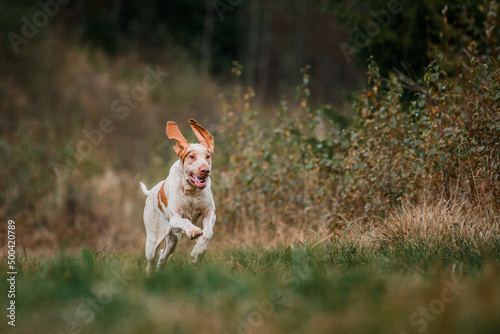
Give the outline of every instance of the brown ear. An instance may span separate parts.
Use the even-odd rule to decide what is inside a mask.
[[[198,139],[201,145],[207,147],[211,154],[213,154],[214,148],[214,137],[204,128],[197,123],[194,119],[190,119],[189,121],[193,131]]]
[[[187,141],[181,133],[176,123],[174,122],[169,121],[168,123],[167,121],[166,132],[167,136],[171,139],[177,140],[177,144],[178,145],[174,146],[174,150],[180,158],[183,152],[189,145]]]

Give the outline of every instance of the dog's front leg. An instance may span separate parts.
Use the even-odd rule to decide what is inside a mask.
[[[191,253],[191,258],[193,263],[196,264],[200,262],[204,255],[208,247],[209,243],[212,238],[213,234],[213,228],[215,223],[216,217],[215,212],[211,210],[203,218],[203,235],[197,240],[196,244]]]
[[[202,236],[203,232],[202,230],[194,225],[187,219],[183,218],[178,215],[173,215],[170,220],[170,224],[174,231],[174,233],[184,232],[190,239],[194,239],[198,237]]]

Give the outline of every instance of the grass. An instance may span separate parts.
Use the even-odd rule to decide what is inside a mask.
[[[486,248],[427,247],[424,243],[396,242],[389,244],[370,245],[347,239],[337,239],[314,247],[308,243],[270,249],[228,249],[218,252],[214,246],[198,268],[189,263],[188,249],[182,249],[174,254],[164,270],[146,278],[143,254],[94,253],[84,248],[78,256],[61,253],[54,257],[30,257],[18,259],[17,294],[17,326],[12,328],[3,321],[0,325],[1,333],[215,333],[330,333],[497,333],[500,328],[500,246],[498,242]],[[4,256],[1,263],[1,273],[7,272]],[[8,290],[4,277],[0,284],[2,291]]]

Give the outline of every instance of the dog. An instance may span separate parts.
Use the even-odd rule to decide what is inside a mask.
[[[158,248],[164,240],[164,248],[160,250],[157,266],[157,270],[164,266],[168,258],[174,251],[181,237],[181,233],[185,233],[190,239],[198,239],[191,253],[191,259],[194,264],[198,264],[203,257],[213,236],[213,230],[216,218],[214,201],[211,191],[211,181],[210,177],[214,147],[214,138],[208,131],[197,123],[193,118],[188,121],[194,133],[199,140],[199,144],[189,144],[180,131],[175,122],[168,122],[166,128],[167,137],[178,142],[173,148],[179,158],[172,166],[167,178],[148,190],[144,183],[140,182],[142,190],[147,197],[143,217],[147,236],[145,250],[147,261],[146,272],[149,274],[156,258]],[[201,219],[203,230],[195,225]]]

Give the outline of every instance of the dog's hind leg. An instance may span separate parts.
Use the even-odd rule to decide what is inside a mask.
[[[146,272],[149,277],[150,272],[157,256],[157,252],[158,248],[160,245],[165,239],[168,234],[172,232],[171,228],[158,235],[152,235],[148,234],[146,242],[145,252],[146,254],[146,258],[148,263],[146,268]]]
[[[151,267],[155,261],[157,248],[159,244],[156,243],[156,240],[148,236],[147,239],[145,249],[146,258],[148,263],[146,268],[146,272],[149,276],[150,270],[151,272]]]
[[[173,233],[173,231],[167,235],[165,239],[165,248],[160,250],[160,254],[159,259],[157,265],[157,269],[159,269],[163,268],[168,259],[168,258],[173,252],[176,248],[181,236],[179,233]]]
[[[158,248],[163,241],[167,242],[167,236],[172,233],[172,228],[164,229],[160,233],[160,235],[155,235],[155,237],[151,237],[148,233],[146,244],[146,256],[148,263],[146,269],[147,274],[149,275],[153,265],[157,256],[157,252]],[[163,254],[160,254],[160,258],[161,256]]]

